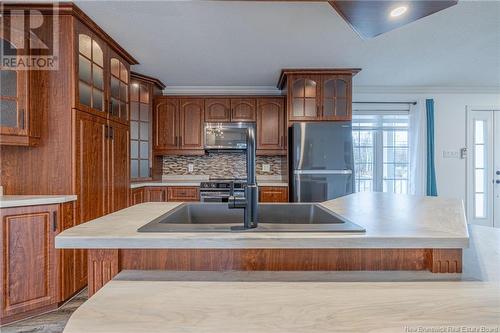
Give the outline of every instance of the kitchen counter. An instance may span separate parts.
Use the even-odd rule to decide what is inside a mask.
[[[144,187],[157,187],[180,186],[200,186],[201,181],[208,181],[206,180],[191,180],[187,179],[185,180],[164,180],[160,181],[140,182],[133,182],[130,186],[132,189]],[[267,180],[258,181],[258,186],[265,187],[287,187],[288,183],[283,181]]]
[[[63,203],[77,200],[77,195],[5,195],[0,197],[0,208],[20,207],[25,206],[46,205]]]
[[[90,332],[123,333],[145,331],[150,333],[189,332],[217,332],[248,333],[255,332],[278,333],[369,332],[416,332],[419,327],[444,332],[447,327],[491,328],[496,330],[500,325],[500,229],[478,226],[470,226],[472,246],[464,251],[464,274],[451,274],[437,275],[424,272],[418,275],[401,272],[178,272],[124,271],[75,311],[66,325],[64,333],[83,333]]]
[[[349,220],[364,227],[367,233],[254,233],[250,232],[228,233],[138,233],[137,229],[181,204],[170,202],[163,203],[152,202],[136,205],[63,231],[56,238],[56,248],[115,249],[138,249],[142,248],[161,249],[189,248],[194,249],[220,249],[259,248],[264,249],[283,248],[400,248],[464,248],[468,246],[468,233],[462,200],[434,197],[425,197],[379,193],[356,193],[351,195],[322,203],[322,205]]]

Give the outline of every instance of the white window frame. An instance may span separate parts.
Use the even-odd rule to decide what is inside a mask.
[[[406,115],[409,117],[408,122],[408,127],[396,127],[390,128],[396,131],[401,130],[407,131],[408,141],[408,146],[402,147],[408,149],[407,165],[408,171],[406,181],[407,182],[406,193],[410,193],[411,169],[411,158],[410,160],[411,149],[410,128],[411,124],[409,114],[409,105],[399,104],[395,105],[385,104],[381,105],[375,104],[366,104],[361,107],[357,106],[353,108],[353,124],[357,122],[354,118],[358,115],[382,116],[387,115]],[[377,126],[356,127],[353,125],[353,132],[360,130],[373,130],[373,145],[374,149],[373,160],[373,184],[372,191],[379,192],[383,192],[384,177],[383,172],[385,163],[383,159],[384,146],[383,137],[384,130],[381,121],[383,121],[383,117],[377,117]],[[359,179],[355,174],[356,191],[358,191],[359,185],[358,181]],[[390,191],[390,193],[395,193],[394,191]],[[356,149],[357,145],[353,148]]]

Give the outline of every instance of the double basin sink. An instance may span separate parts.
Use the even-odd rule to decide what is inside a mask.
[[[242,230],[244,232],[365,232],[364,228],[347,220],[322,206],[318,204],[306,203],[285,203],[281,204],[258,204],[258,228]],[[237,232],[230,227],[243,225],[243,209],[229,209],[227,203],[185,203],[138,229],[139,232]]]

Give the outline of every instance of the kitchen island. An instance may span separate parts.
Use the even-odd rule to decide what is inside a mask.
[[[494,332],[500,325],[500,230],[481,226],[471,226],[471,246],[464,250],[464,269],[462,274],[434,274],[427,272],[178,272],[124,271],[78,309],[71,317],[65,329],[65,333],[101,332],[112,333],[122,333],[144,331],[151,333],[188,332],[231,332],[235,333],[264,332],[270,333],[339,332],[416,332],[434,329],[434,332],[473,332],[474,327],[479,332]]]
[[[356,271],[400,270],[442,272],[462,272],[462,249],[468,247],[469,238],[463,205],[460,200],[379,193],[358,193],[322,203],[324,207],[365,228],[366,233],[327,233],[323,232],[305,233],[258,233],[252,232],[204,233],[139,233],[137,229],[175,208],[182,203],[146,203],[133,206],[64,231],[56,237],[56,247],[89,249],[89,293],[93,294],[122,270],[129,269],[140,270],[144,269],[194,271],[258,270],[287,271],[333,270]]]

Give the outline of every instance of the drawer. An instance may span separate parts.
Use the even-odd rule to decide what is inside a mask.
[[[167,192],[167,201],[199,201],[199,187],[186,187],[182,186],[184,187],[168,187]]]

